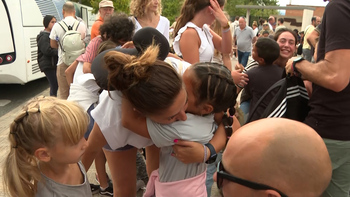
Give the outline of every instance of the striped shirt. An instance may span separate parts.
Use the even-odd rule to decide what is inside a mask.
[[[92,62],[97,55],[98,48],[102,41],[101,37],[99,36],[98,36],[93,39],[92,39],[86,48],[86,49],[85,53],[81,54],[76,60],[82,62],[87,62],[92,63]]]

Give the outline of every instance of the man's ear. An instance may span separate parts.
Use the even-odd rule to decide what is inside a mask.
[[[48,162],[52,159],[51,158],[50,154],[47,148],[43,147],[42,148],[38,148],[34,153],[34,156],[39,160],[44,162]]]
[[[209,104],[204,104],[203,106],[202,104],[201,114],[204,115],[209,114],[213,112],[213,106]]]
[[[263,196],[272,197],[281,197],[281,196],[277,191],[273,190],[265,190],[264,193],[267,194]]]

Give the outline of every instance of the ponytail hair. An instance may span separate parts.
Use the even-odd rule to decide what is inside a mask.
[[[170,107],[181,90],[183,85],[181,77],[178,74],[173,67],[163,61],[157,59],[159,48],[160,47],[152,45],[145,50],[144,52],[139,58],[116,51],[111,51],[106,54],[104,58],[108,72],[108,89],[115,89],[121,91],[126,98],[130,101],[137,110],[144,114],[154,114]]]
[[[36,149],[43,147],[53,148],[57,141],[62,141],[66,144],[73,145],[77,144],[83,137],[88,125],[88,117],[86,113],[78,104],[68,101],[58,99],[54,97],[46,97],[44,98],[34,98],[24,107],[20,113],[10,125],[9,142],[10,140],[10,151],[5,161],[5,165],[3,170],[3,174],[5,187],[10,196],[21,196],[34,197],[37,192],[37,184],[41,179],[41,175],[38,164],[38,159],[34,156]]]
[[[208,6],[210,6],[210,0],[185,0],[183,4],[180,12],[180,16],[178,18],[175,26],[173,35],[176,37],[178,33],[179,30],[186,25],[187,22],[191,21],[194,17],[196,13]]]

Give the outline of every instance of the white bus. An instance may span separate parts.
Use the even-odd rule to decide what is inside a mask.
[[[62,14],[62,7],[66,0],[0,0],[0,72],[0,84],[24,84],[30,81],[44,77],[44,73],[41,73],[37,62],[37,49],[36,38],[40,31],[44,29],[43,24],[43,17],[46,15],[54,15],[59,22],[63,17]],[[75,3],[76,10],[76,14],[83,19],[89,28],[90,33],[90,28],[95,20],[96,15],[92,14],[92,8],[90,7]]]

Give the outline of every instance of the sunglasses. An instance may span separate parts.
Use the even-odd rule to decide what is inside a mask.
[[[234,182],[236,183],[255,190],[273,190],[277,192],[282,196],[280,197],[289,197],[277,189],[276,189],[267,185],[262,184],[254,182],[237,177],[230,174],[225,170],[223,166],[221,161],[220,161],[217,166],[217,186],[220,190],[222,187],[223,179],[225,179],[229,181]]]

